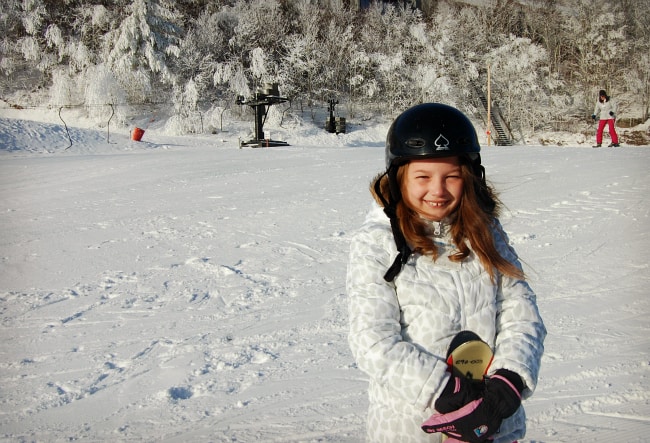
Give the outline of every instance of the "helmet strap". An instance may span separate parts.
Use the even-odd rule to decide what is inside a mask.
[[[475,173],[479,178],[482,184],[485,185],[486,181],[485,174],[485,168],[480,164],[476,165],[475,166]]]
[[[401,198],[399,191],[399,186],[396,179],[397,167],[391,167],[388,171],[377,179],[374,184],[375,193],[381,201],[384,208],[384,212],[389,218],[394,239],[398,253],[393,263],[384,275],[384,280],[391,283],[399,273],[406,262],[412,253],[399,226],[399,220],[397,216],[397,204]],[[380,181],[388,174],[389,181],[390,193],[388,202],[381,191]]]

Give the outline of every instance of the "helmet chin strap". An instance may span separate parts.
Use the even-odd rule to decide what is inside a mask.
[[[472,165],[474,174],[478,177],[483,184],[485,184],[486,180],[485,175],[485,169],[482,164],[480,154],[476,154],[476,157],[470,156],[471,162],[472,160]]]
[[[392,282],[399,273],[406,262],[412,253],[399,226],[399,220],[397,216],[397,204],[401,198],[398,190],[396,184],[396,179],[397,167],[391,167],[388,171],[381,176],[375,181],[374,186],[375,193],[379,198],[383,204],[384,212],[389,218],[394,239],[398,253],[393,263],[386,272],[384,276],[385,281]],[[380,182],[387,174],[389,178],[389,186],[391,190],[388,202],[380,190]]]

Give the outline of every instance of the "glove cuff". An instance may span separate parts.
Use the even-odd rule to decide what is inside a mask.
[[[486,393],[485,398],[489,405],[500,418],[504,419],[514,414],[521,404],[521,393],[525,386],[520,376],[513,372],[505,369],[501,369],[491,376],[486,384]]]
[[[516,373],[507,369],[498,369],[492,377],[493,378],[497,376],[503,379],[507,380],[508,384],[521,396],[521,394],[525,387],[525,384],[522,378]]]

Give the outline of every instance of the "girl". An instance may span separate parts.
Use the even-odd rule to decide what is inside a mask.
[[[474,127],[462,113],[447,105],[431,103],[416,106],[399,115],[389,129],[386,146],[386,170],[373,181],[371,191],[377,203],[352,241],[347,276],[350,326],[349,343],[358,367],[369,376],[368,442],[439,442],[442,430],[462,441],[482,441],[490,437],[496,443],[513,441],[525,434],[525,416],[519,400],[531,395],[536,385],[546,331],[536,305],[535,295],[525,280],[520,264],[498,220],[499,203],[492,189],[486,183],[479,153],[480,148]],[[450,373],[445,360],[447,347],[454,336],[462,330],[472,330],[495,350],[489,379],[478,387]]]
[[[592,117],[594,121],[599,115],[599,120],[596,137],[596,145],[593,147],[602,147],[603,131],[606,124],[608,127],[612,142],[608,147],[619,147],[618,136],[615,129],[616,110],[616,105],[607,94],[605,90],[600,90],[598,101],[597,100]]]

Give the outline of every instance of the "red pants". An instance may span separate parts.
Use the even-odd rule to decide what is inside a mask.
[[[615,129],[615,119],[610,119],[604,120],[600,119],[599,122],[596,137],[596,143],[601,145],[603,136],[603,131],[606,124],[608,124],[609,133],[613,144],[618,144],[618,136]]]

